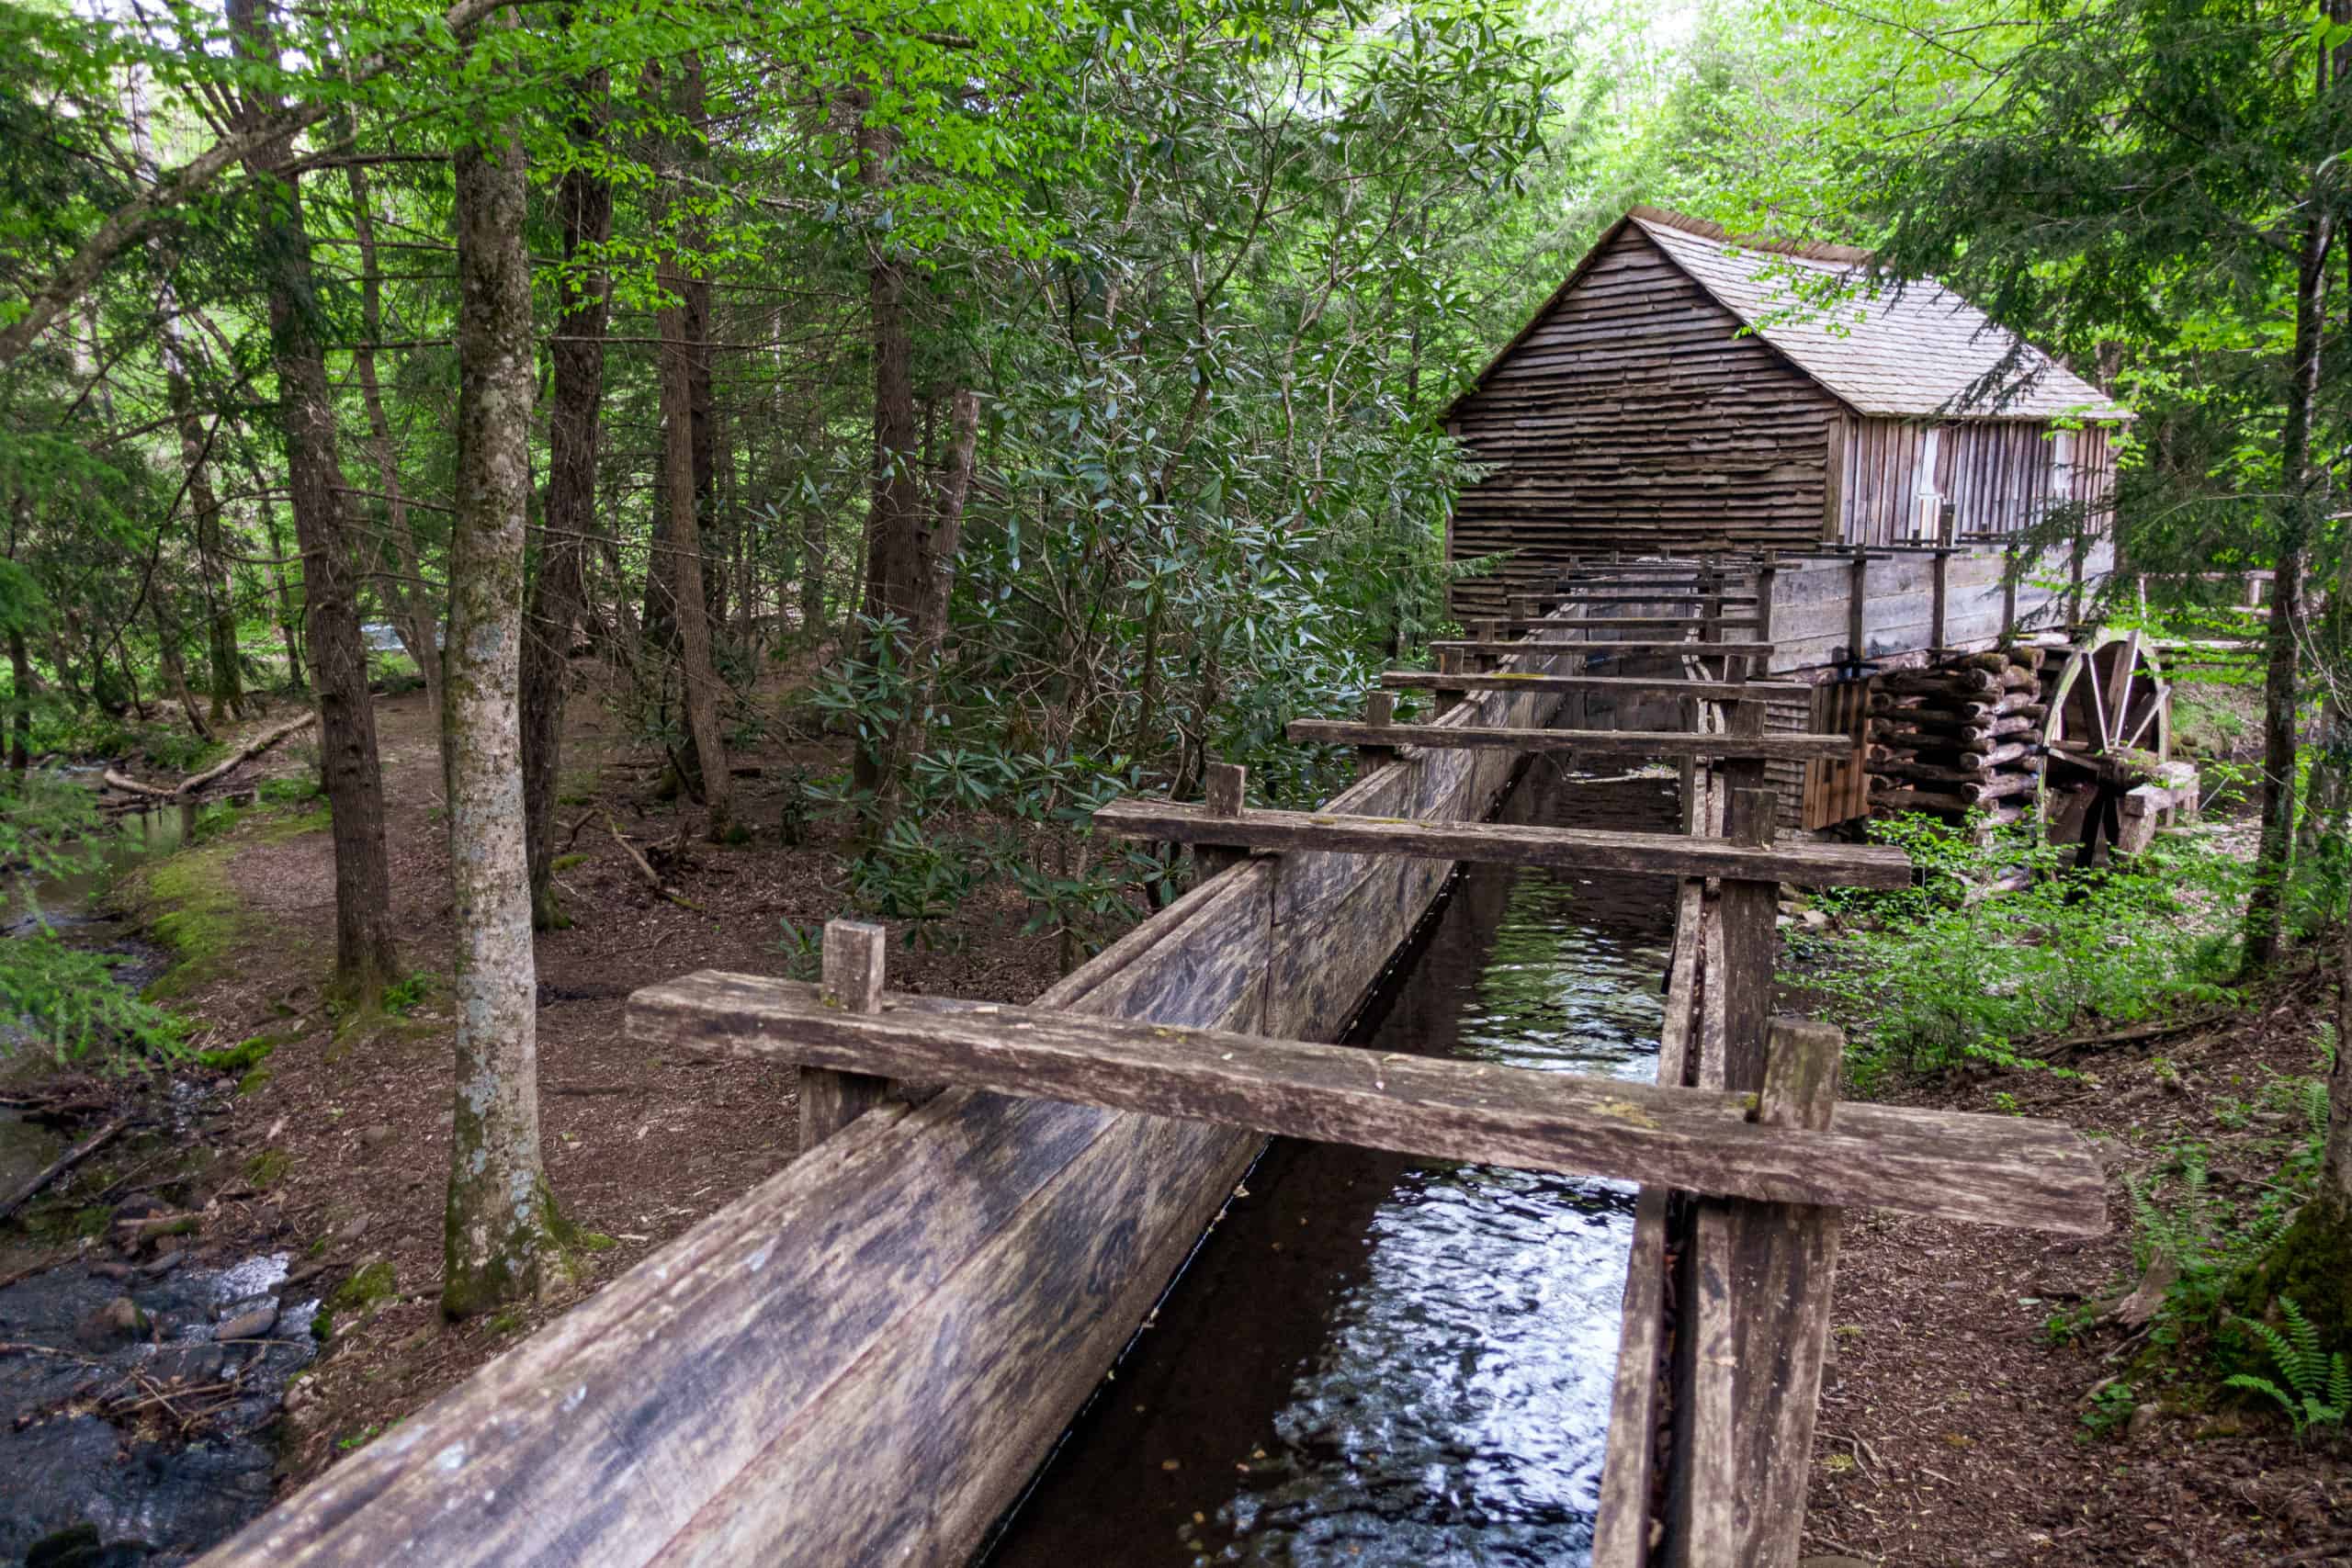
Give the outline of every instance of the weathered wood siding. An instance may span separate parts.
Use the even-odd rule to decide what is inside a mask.
[[[1951,551],[1945,568],[1943,629],[1939,644],[1935,633],[1935,556],[1921,549],[1867,563],[1860,659],[1873,662],[1931,649],[1990,647],[2002,635],[2008,597],[2004,587],[2005,557],[2000,547],[1981,546]],[[1776,649],[1768,668],[1774,676],[1825,670],[1850,659],[1852,563],[1832,556],[1781,561],[1775,580],[1771,620]],[[2034,561],[2015,591],[2014,611],[2018,630],[2053,629],[2064,621],[2074,564],[2064,551],[2052,551]],[[2113,567],[2112,543],[2101,538],[2088,544],[2082,567],[2086,602]]]
[[[1955,538],[2008,536],[2038,521],[2058,504],[2084,505],[2103,524],[2114,485],[2114,454],[2109,426],[2098,424],[2061,433],[2045,422],[1985,420],[1944,422],[1849,417],[1831,437],[1838,475],[1826,504],[1824,536],[1833,542],[1879,545],[1933,542],[1933,523],[1922,503],[1929,495],[1953,504]]]
[[[1448,542],[1454,559],[1510,554],[1498,574],[1457,582],[1453,595],[1457,617],[1501,616],[1508,593],[1541,588],[1556,564],[1575,554],[1694,552],[1724,540],[1739,548],[1812,546],[1821,538],[1829,430],[1843,406],[1713,300],[1634,226],[1595,253],[1524,339],[1454,411],[1453,432],[1492,472],[1460,497]]]

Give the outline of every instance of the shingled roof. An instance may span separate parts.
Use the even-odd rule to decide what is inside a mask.
[[[1860,413],[1873,416],[1974,418],[2038,421],[2064,417],[2096,420],[2130,419],[2130,411],[1931,279],[1900,288],[1864,276],[1871,253],[1841,246],[1784,243],[1732,236],[1719,226],[1655,209],[1637,206],[1595,248],[1596,254],[1626,225],[1634,225],[1754,334]],[[1845,278],[1857,290],[1826,307],[1813,303],[1803,273]],[[2014,349],[2017,356],[1991,395],[1970,396]],[[1572,289],[1584,266],[1581,263],[1554,299]]]

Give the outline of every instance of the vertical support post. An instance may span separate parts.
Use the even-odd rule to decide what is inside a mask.
[[[1667,1562],[1679,1568],[1734,1562],[1760,1568],[1792,1568],[1800,1548],[1840,1228],[1837,1209],[1707,1199],[1699,1204],[1693,1233],[1692,1353],[1687,1366],[1687,1455]],[[1776,1018],[1758,1093],[1757,1122],[1824,1131],[1833,1122],[1843,1040],[1837,1029],[1805,1021]]]
[[[1243,815],[1247,784],[1247,768],[1237,764],[1213,763],[1206,768],[1204,802],[1206,813],[1213,818],[1238,818]],[[1247,850],[1198,844],[1194,852],[1203,881],[1246,859]]]
[[[827,1004],[847,1011],[867,1013],[881,1010],[886,967],[888,929],[877,923],[837,919],[827,922],[823,931],[820,988]],[[880,1077],[803,1067],[799,1069],[799,1149],[804,1155],[885,1098],[888,1080]]]
[[[1724,1002],[1724,1083],[1734,1090],[1754,1089],[1761,1081],[1777,951],[1778,883],[1726,879],[1723,884],[1718,910],[1724,942],[1724,972],[1710,976],[1709,984],[1721,987]],[[1762,764],[1755,760],[1731,759],[1724,765],[1726,790],[1724,837],[1737,844],[1769,847],[1776,833],[1777,793],[1751,783]],[[1735,704],[1734,736],[1761,734],[1761,703]]]
[[[1939,547],[1934,553],[1932,563],[1930,649],[1941,649],[1947,646],[1948,585],[1951,551]]]
[[[1866,659],[1868,566],[1869,562],[1867,545],[1857,544],[1853,547],[1849,583],[1848,626],[1849,635],[1849,660],[1857,664]]]
[[[2070,551],[2070,582],[2068,601],[2068,622],[2070,631],[2081,625],[2085,579],[2086,542],[2079,532],[2072,541]]]
[[[1463,671],[1463,656],[1451,649],[1437,649],[1437,671],[1441,674],[1461,674]],[[1432,696],[1439,703],[1447,703],[1439,712],[1451,712],[1458,704],[1467,702],[1468,691],[1455,691],[1452,694],[1438,690]],[[1451,695],[1453,701],[1445,701]]]
[[[1777,567],[1768,561],[1755,572],[1756,600],[1754,640],[1768,645],[1774,641],[1773,624],[1773,604],[1777,584]],[[1769,673],[1772,656],[1769,651],[1749,662],[1749,671],[1752,676],[1761,676]]]
[[[1385,728],[1394,721],[1395,694],[1384,690],[1372,692],[1367,695],[1363,720],[1367,725]],[[1357,777],[1362,778],[1395,759],[1396,754],[1395,747],[1382,745],[1359,746],[1355,750]]]
[[[2004,645],[2013,641],[2017,631],[2017,588],[2015,549],[2014,545],[2004,545],[2002,559],[2003,602],[2001,640]]]

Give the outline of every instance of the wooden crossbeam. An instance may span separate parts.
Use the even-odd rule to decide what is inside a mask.
[[[1617,616],[1577,618],[1515,618],[1488,623],[1498,630],[1519,633],[1544,630],[1594,628],[1653,631],[1696,627],[1758,629],[1764,624],[1756,615],[1728,616],[1691,615],[1655,616]]]
[[[1515,601],[1554,604],[1565,608],[1586,604],[1644,604],[1692,602],[1718,605],[1755,605],[1758,599],[1752,593],[1724,592],[1700,586],[1687,591],[1643,586],[1640,591],[1518,594],[1510,596]]]
[[[1487,863],[1682,876],[1716,876],[1758,882],[1788,881],[1808,886],[1908,886],[1912,878],[1908,858],[1895,847],[1805,843],[1744,845],[1720,840],[1670,834],[1365,817],[1274,810],[1250,810],[1238,817],[1216,817],[1200,807],[1137,796],[1103,806],[1093,816],[1095,827],[1119,837],[1279,851],[1391,854]]]
[[[1751,1120],[1751,1096],[1101,1018],[1047,1010],[888,993],[876,1014],[830,1007],[815,986],[708,970],[634,993],[627,1013],[630,1038],[644,1043],[770,1058],[840,1072],[938,1081],[990,1092],[1252,1128],[1260,1132],[1437,1157],[1637,1181],[1724,1196],[1831,1206],[1872,1206],[1987,1224],[2091,1235],[2107,1225],[2103,1169],[2077,1134],[2058,1122],[1856,1104],[1840,1107],[1834,1130],[1766,1126]]]
[[[1388,671],[1380,677],[1382,686],[1391,689],[1425,689],[1449,692],[1488,691],[1648,694],[1720,702],[1760,702],[1772,697],[1800,697],[1810,694],[1811,686],[1792,682],[1706,681],[1673,678],[1544,674],[1531,672]]]
[[[1747,757],[1792,761],[1850,760],[1858,744],[1851,736],[1837,734],[1768,734],[1747,737],[1720,733],[1503,728],[1470,726],[1403,725],[1306,719],[1291,721],[1285,731],[1289,739],[1302,743],[1506,750],[1531,752],[1574,751],[1608,758],[1679,757],[1717,758]]]
[[[1770,657],[1776,646],[1770,642],[1592,638],[1581,640],[1549,639],[1531,640],[1439,640],[1429,645],[1433,653],[1455,652],[1490,656],[1508,656],[1530,653],[1574,652],[1600,657],[1676,653],[1703,657],[1724,655],[1748,658]],[[1605,629],[1608,623],[1595,623],[1594,630]]]

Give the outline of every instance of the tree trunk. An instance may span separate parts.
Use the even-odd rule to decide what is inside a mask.
[[[443,739],[457,941],[454,973],[457,1010],[455,1115],[445,1234],[444,1314],[458,1318],[537,1294],[556,1247],[557,1221],[541,1159],[536,1076],[536,974],[526,859],[518,694],[534,383],[530,278],[523,235],[526,184],[521,148],[509,131],[488,147],[460,142],[453,161],[459,283],[457,335],[460,381],[456,510],[452,526],[451,615]]]
[[[7,636],[12,683],[9,722],[9,766],[21,783],[29,767],[30,715],[33,676],[27,640],[21,627],[10,626]]]
[[[957,389],[953,398],[951,443],[943,480],[917,542],[921,566],[920,594],[912,621],[912,659],[917,690],[901,726],[890,773],[899,779],[926,745],[929,716],[937,698],[938,680],[960,546],[960,525],[975,471],[979,399],[971,389]],[[894,804],[895,791],[886,791],[882,807],[887,818]]]
[[[549,432],[550,451],[538,571],[532,586],[522,658],[522,755],[530,882],[535,923],[544,931],[563,923],[553,886],[554,832],[569,658],[574,626],[585,600],[583,553],[586,537],[594,528],[602,382],[608,315],[609,281],[595,256],[611,233],[612,186],[592,168],[602,133],[601,106],[609,84],[601,71],[577,84],[574,96],[582,108],[571,127],[578,159],[563,175],[555,198],[563,238],[565,265],[560,277]]]
[[[684,700],[695,763],[708,812],[708,837],[715,842],[724,840],[731,824],[731,785],[718,715],[719,689],[713,665],[707,615],[703,614],[702,567],[690,446],[692,440],[690,355],[685,352],[681,309],[673,305],[659,311],[662,367],[661,399],[668,459],[665,465],[676,629],[680,645]]]
[[[260,230],[255,250],[268,264],[268,313],[288,466],[288,484],[304,571],[309,660],[320,714],[323,782],[331,807],[336,886],[336,986],[347,993],[372,998],[398,970],[390,921],[390,889],[377,739],[354,581],[341,513],[334,404],[317,328],[310,247],[288,145],[269,142],[246,160],[257,186]],[[277,45],[262,0],[229,0],[227,17],[243,53],[266,59]],[[249,130],[279,108],[268,96],[248,96],[240,112]]]
[[[894,619],[901,624],[896,641],[901,661],[910,654],[907,638],[922,597],[920,434],[912,372],[912,348],[906,307],[907,269],[885,240],[876,242],[867,272],[874,371],[874,446],[871,495],[865,535],[865,566],[862,614],[870,620]],[[854,763],[854,787],[875,797],[879,810],[895,787],[893,761],[901,755],[899,734],[860,747]],[[888,189],[895,148],[888,130],[863,117],[858,135],[861,182],[871,191]]]
[[[720,537],[718,496],[718,428],[712,348],[713,288],[707,275],[700,265],[682,268],[676,290],[682,299],[682,333],[687,369],[697,565],[704,590],[698,599],[687,599],[681,590],[681,604],[701,603],[707,622],[706,642],[713,641],[723,626],[724,575],[712,567],[714,543]],[[705,73],[700,52],[689,51],[682,58],[678,113],[685,130],[677,152],[685,167],[701,174],[708,165]],[[709,248],[707,226],[691,208],[684,219],[680,238],[681,253],[700,256]]]
[[[438,727],[442,698],[441,613],[424,577],[389,421],[381,395],[373,344],[381,340],[381,294],[374,223],[365,164],[355,162],[346,165],[362,276],[363,345],[354,353],[354,365],[369,430],[369,448],[385,509],[384,536],[370,554],[380,564],[389,554],[393,566],[375,572],[377,583],[392,609],[396,628],[424,682],[430,714]]]
[[[193,733],[209,745],[214,738],[189,688],[180,649],[180,638],[176,619],[166,613],[162,587],[157,584],[150,601],[151,615],[158,643],[159,662],[172,694],[180,702]]]
[[[2311,462],[2312,423],[2319,391],[2329,254],[2333,239],[2333,200],[2321,191],[2309,208],[2299,261],[2295,331],[2281,438],[2282,511],[2268,625],[2265,688],[2264,805],[2254,889],[2245,916],[2244,966],[2248,973],[2267,968],[2278,956],[2286,886],[2292,874],[2298,752],[2297,705],[2306,549],[2324,502],[2324,471]]]

